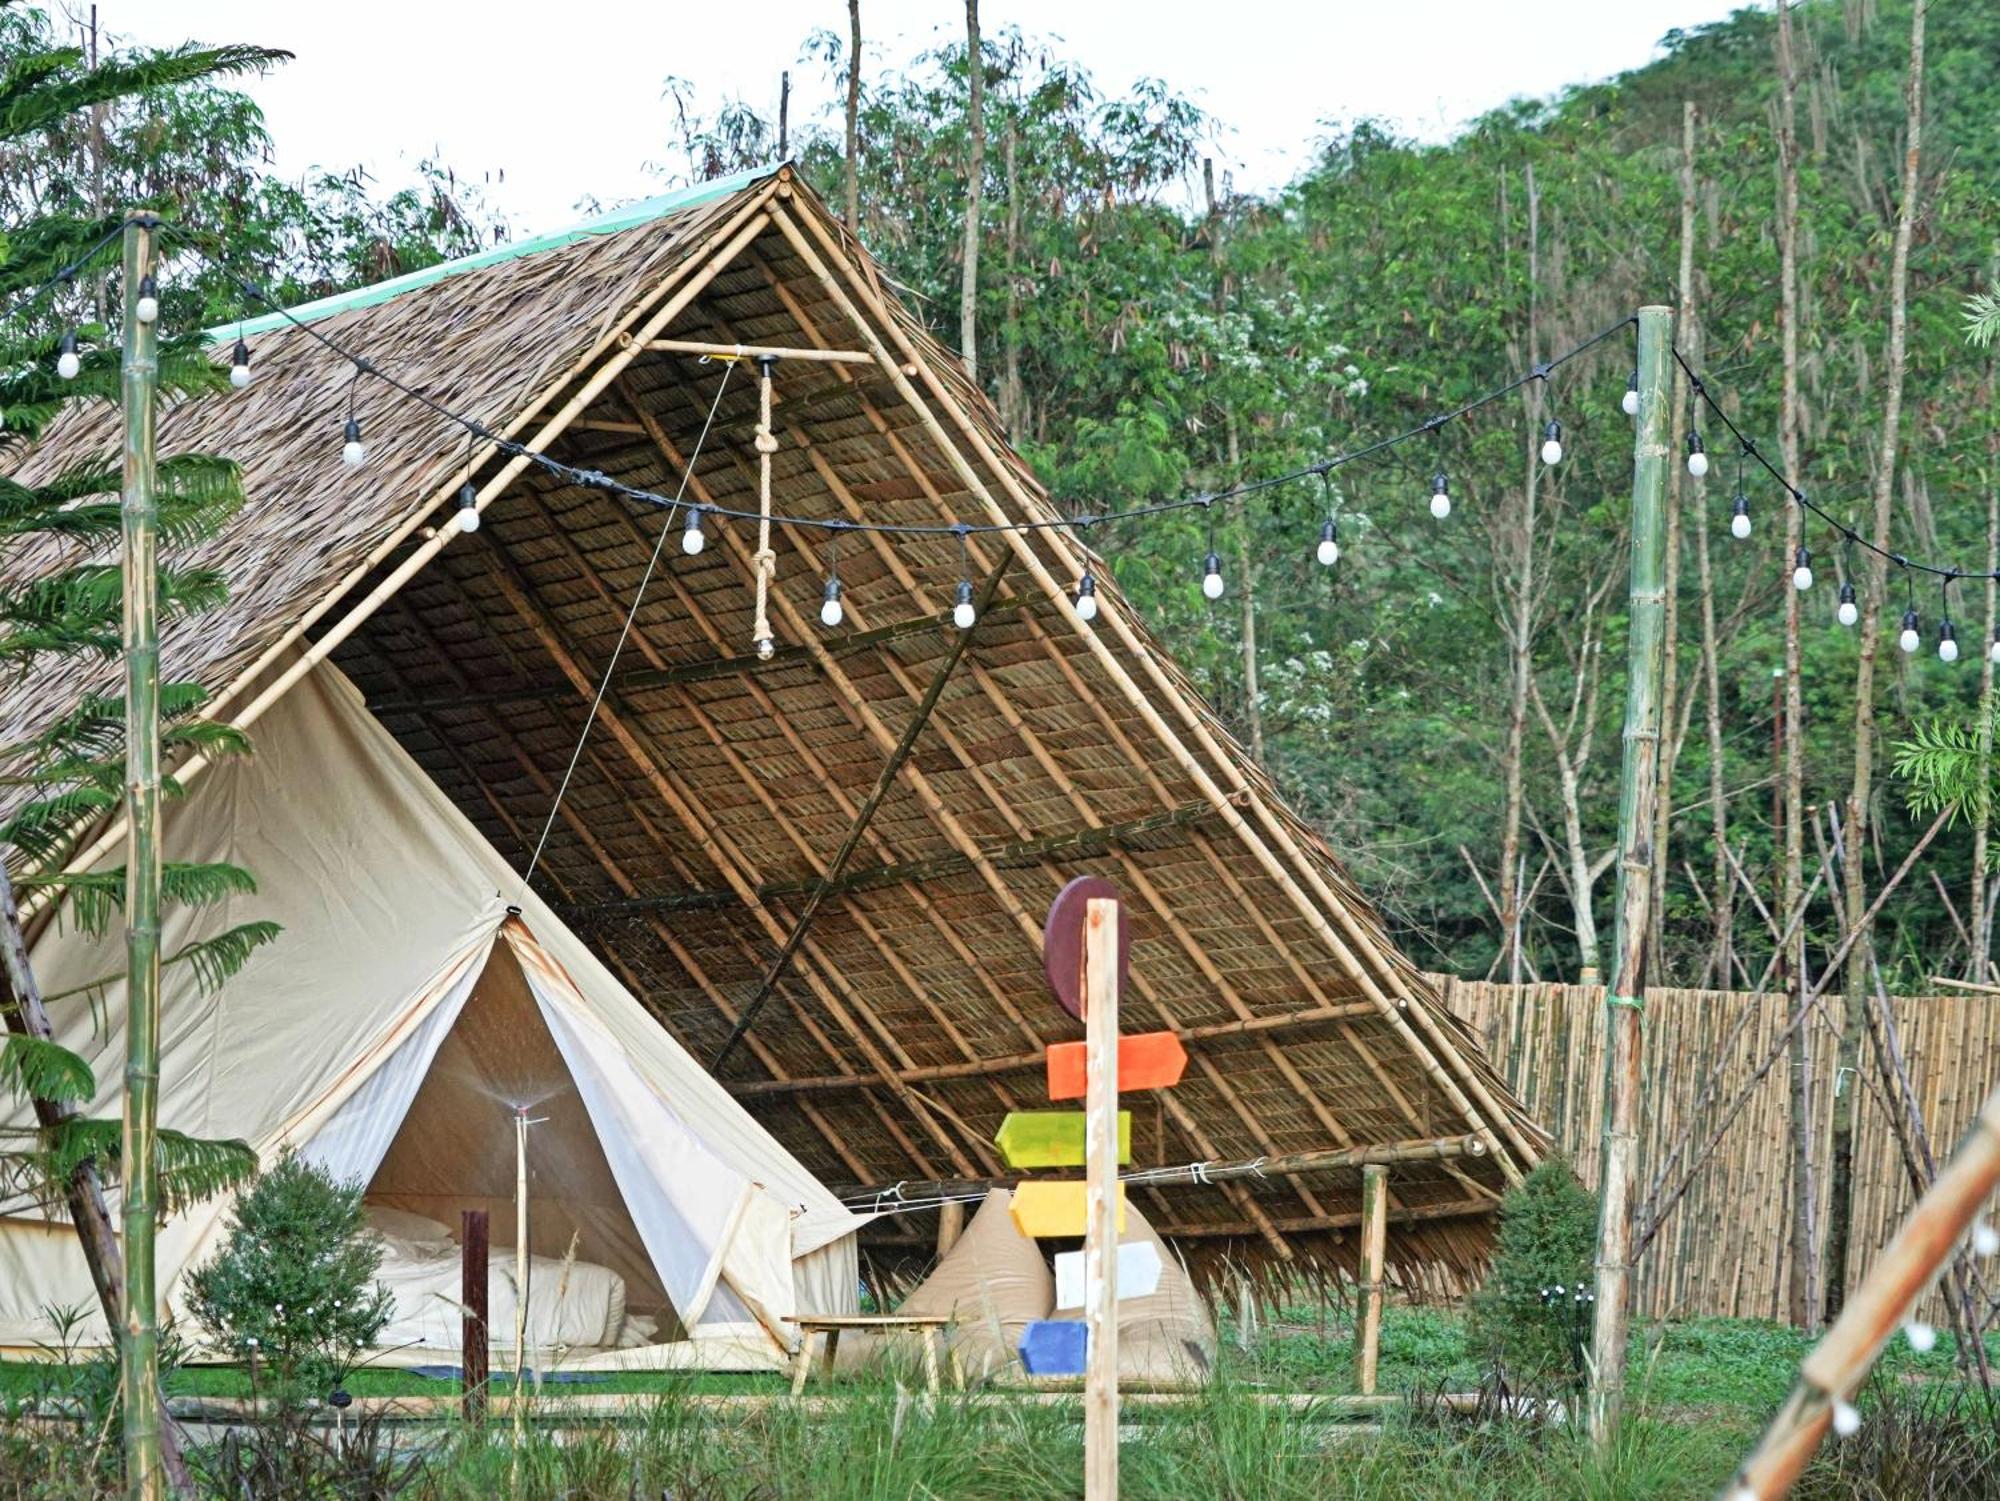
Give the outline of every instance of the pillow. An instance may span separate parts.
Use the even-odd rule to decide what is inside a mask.
[[[450,1247],[455,1244],[448,1229],[444,1224],[424,1216],[384,1205],[371,1203],[363,1205],[370,1227],[386,1239],[419,1248]]]

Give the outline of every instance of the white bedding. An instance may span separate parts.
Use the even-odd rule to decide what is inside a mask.
[[[396,1211],[377,1211],[371,1205],[371,1221],[385,1244],[378,1279],[395,1297],[390,1321],[377,1340],[378,1348],[459,1351],[462,1340],[462,1268],[459,1248],[441,1225]],[[530,1256],[526,1341],[529,1350],[547,1355],[582,1349],[610,1349],[645,1343],[655,1334],[654,1320],[641,1315],[627,1317],[625,1281],[619,1275],[596,1263]],[[489,1264],[489,1350],[513,1350],[516,1306],[514,1253],[511,1247],[493,1246]]]

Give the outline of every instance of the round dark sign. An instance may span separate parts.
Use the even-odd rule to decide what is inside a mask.
[[[1045,971],[1059,1005],[1079,1020],[1084,1019],[1083,992],[1084,939],[1088,902],[1093,899],[1121,900],[1112,882],[1094,875],[1074,878],[1061,890],[1049,908],[1044,933]],[[1131,928],[1120,909],[1117,972],[1121,995],[1129,972]]]

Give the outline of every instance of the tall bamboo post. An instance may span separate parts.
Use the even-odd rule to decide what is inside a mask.
[[[1365,1396],[1376,1392],[1382,1317],[1388,1198],[1386,1166],[1372,1162],[1362,1168],[1362,1215],[1358,1297],[1356,1323],[1356,1369],[1357,1391]]]
[[[126,1266],[124,1333],[120,1353],[127,1496],[136,1501],[156,1501],[165,1495],[160,1433],[163,1416],[158,1377],[158,1311],[155,1271],[155,1237],[158,1205],[156,1143],[160,990],[160,764],[155,437],[158,366],[156,321],[142,321],[136,314],[141,288],[153,275],[155,219],[135,214],[124,224],[122,370],[124,421],[121,552],[126,699],[126,803],[130,836],[125,905],[128,996],[127,1055],[121,1151],[124,1193],[122,1225]]]
[[[1658,691],[1663,662],[1665,487],[1672,312],[1665,306],[1647,306],[1638,311],[1638,390],[1632,510],[1629,654],[1619,830],[1620,862],[1611,979],[1605,1001],[1605,1091],[1590,1416],[1592,1436],[1602,1443],[1615,1424],[1623,1393],[1641,1079],[1641,1022],[1645,991],[1646,940],[1653,878],[1661,708]]]
[[[1764,1501],[1786,1494],[1831,1426],[1835,1404],[1851,1397],[1910,1308],[1934,1282],[1975,1215],[2000,1183],[2000,1090],[1988,1097],[1965,1140],[1913,1209],[1821,1341],[1801,1363],[1799,1380],[1782,1408],[1725,1493],[1732,1501]]]
[[[1116,1501],[1119,1484],[1119,1408],[1117,1247],[1122,1190],[1118,1171],[1119,931],[1123,919],[1118,901],[1092,897],[1086,905],[1082,976],[1087,1036],[1086,1194],[1087,1212],[1084,1252],[1085,1318],[1088,1334],[1085,1392],[1085,1494],[1088,1501]]]

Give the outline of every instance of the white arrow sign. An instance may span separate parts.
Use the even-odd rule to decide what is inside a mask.
[[[1117,1249],[1117,1291],[1120,1299],[1144,1297],[1157,1291],[1161,1275],[1161,1261],[1156,1247],[1149,1241],[1120,1243]],[[1054,1258],[1057,1309],[1077,1308],[1084,1306],[1084,1253],[1080,1250],[1058,1253]]]

